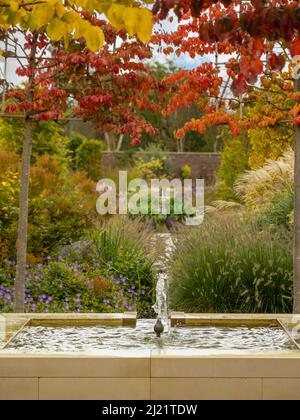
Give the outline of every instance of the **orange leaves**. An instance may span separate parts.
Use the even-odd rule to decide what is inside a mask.
[[[209,96],[218,96],[220,87],[222,82],[222,79],[218,77],[214,68],[209,64],[205,64],[194,70],[183,70],[169,76],[164,79],[165,91],[164,96],[161,98],[162,102],[166,104],[163,110],[163,114],[166,116],[180,108],[188,108],[192,104],[197,104],[200,109],[206,109],[209,102]]]
[[[189,131],[194,131],[199,133],[203,135],[209,126],[228,125],[231,131],[234,136],[238,136],[240,133],[240,129],[238,123],[234,117],[224,111],[215,112],[209,113],[205,115],[199,119],[193,119],[189,122],[185,124],[185,125],[182,129],[178,130],[176,134],[176,138],[179,139],[183,137]]]
[[[294,106],[294,107],[290,112],[290,116],[291,116],[293,120],[293,124],[296,126],[299,126],[300,124],[300,104],[298,104]]]

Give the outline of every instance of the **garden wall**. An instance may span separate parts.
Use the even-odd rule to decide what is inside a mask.
[[[193,178],[203,178],[209,184],[213,183],[215,179],[217,170],[219,169],[221,157],[220,153],[185,153],[167,152],[162,154],[162,156],[166,156],[172,163],[174,168],[174,172],[176,175],[180,175],[184,166],[189,165],[192,170],[192,174]],[[140,156],[145,156],[145,152],[141,153],[120,152],[116,153],[112,152],[103,152],[102,165],[104,167],[113,167],[122,166],[130,161],[130,159],[137,158]]]

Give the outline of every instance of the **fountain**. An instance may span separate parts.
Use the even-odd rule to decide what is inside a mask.
[[[170,314],[168,302],[168,266],[172,255],[174,251],[175,245],[172,235],[169,233],[165,233],[163,234],[157,234],[155,239],[160,240],[163,244],[164,250],[161,255],[156,261],[155,266],[158,271],[158,279],[156,287],[156,302],[153,308],[157,315],[157,321],[155,325],[154,330],[158,338],[160,337],[163,332],[170,332]]]

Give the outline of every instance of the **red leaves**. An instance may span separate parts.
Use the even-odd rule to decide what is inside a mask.
[[[111,95],[107,94],[105,95],[89,95],[85,96],[80,100],[79,105],[79,112],[84,114],[85,115],[89,115],[93,114],[94,110],[95,107],[99,107],[103,105],[106,107],[112,107],[113,105],[113,101]]]
[[[276,54],[272,52],[268,57],[268,63],[270,67],[272,70],[281,71],[284,67],[286,62],[285,58],[283,54],[277,55]]]
[[[294,57],[300,55],[300,40],[299,38],[295,38],[291,43],[290,47],[291,55]]]
[[[231,86],[231,89],[233,93],[236,97],[240,97],[242,95],[247,91],[248,87],[245,76],[243,74],[239,74],[233,82]]]
[[[60,113],[53,111],[49,111],[41,114],[38,118],[41,121],[57,120],[60,116]]]

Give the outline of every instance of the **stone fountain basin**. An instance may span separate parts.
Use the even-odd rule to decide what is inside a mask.
[[[0,315],[0,383],[0,400],[11,399],[51,400],[60,399],[83,400],[87,399],[102,400],[114,399],[123,400],[164,400],[249,399],[253,400],[272,399],[289,399],[300,400],[300,352],[299,348],[300,316],[286,315],[253,315],[195,314],[173,313],[171,317],[171,325],[194,326],[207,326],[238,327],[242,325],[277,327],[283,328],[290,339],[296,345],[294,350],[272,353],[272,348],[268,353],[246,354],[202,354],[198,350],[180,349],[148,349],[135,351],[127,350],[117,351],[103,350],[96,354],[66,354],[48,353],[30,354],[26,353],[11,354],[3,348],[28,324],[49,326],[58,324],[86,326],[87,325],[127,326],[136,327],[136,313],[121,314],[30,314],[22,315],[14,314]]]

